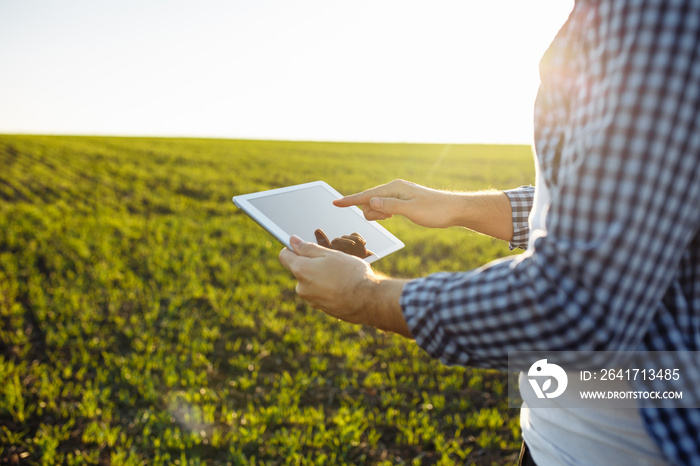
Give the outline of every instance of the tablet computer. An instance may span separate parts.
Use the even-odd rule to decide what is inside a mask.
[[[344,208],[337,207],[331,202],[343,196],[322,180],[308,183],[232,197],[234,204],[242,210],[283,244],[291,249],[289,240],[292,235],[297,235],[305,241],[316,243],[314,232],[320,228],[331,239],[358,232],[366,241],[366,248],[373,253],[365,259],[369,264],[404,247],[403,243],[387,230],[376,222],[366,220],[361,210],[355,206]]]

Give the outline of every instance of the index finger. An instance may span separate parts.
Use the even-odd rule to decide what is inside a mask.
[[[334,205],[341,207],[347,207],[355,205],[368,205],[370,201],[373,197],[384,197],[392,195],[392,190],[385,184],[351,195],[333,201]]]

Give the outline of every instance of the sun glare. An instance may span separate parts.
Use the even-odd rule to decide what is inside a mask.
[[[11,73],[0,74],[0,132],[190,136],[305,140],[444,142],[530,142],[533,100],[538,86],[537,62],[570,10],[572,1],[549,0],[485,2],[448,0],[430,3],[411,1],[359,1],[352,4],[314,0],[294,2],[270,1],[217,2],[204,9],[187,2],[126,2],[121,9],[71,0],[58,6],[46,1],[41,9],[10,1],[0,6],[0,59]]]

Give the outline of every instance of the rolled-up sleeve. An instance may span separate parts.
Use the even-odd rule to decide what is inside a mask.
[[[513,236],[508,247],[512,250],[517,248],[526,249],[527,247],[529,235],[529,225],[528,220],[529,214],[532,209],[535,189],[533,186],[523,186],[518,188],[503,191],[508,197],[511,205],[513,228]]]

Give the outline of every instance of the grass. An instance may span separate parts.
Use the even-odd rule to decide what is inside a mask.
[[[323,179],[343,193],[352,193],[399,177],[446,190],[505,188],[532,183],[534,174],[528,146],[370,144],[139,138],[58,137],[0,135],[0,464],[232,464],[239,465],[318,464],[513,464],[520,444],[517,410],[508,409],[505,373],[440,365],[409,341],[365,327],[344,324],[311,309],[294,295],[294,279],[277,261],[280,245],[235,207],[229,199],[237,194]],[[378,270],[394,276],[413,277],[444,270],[467,270],[508,253],[507,244],[460,229],[425,230],[397,217],[382,223],[404,241],[408,247],[375,264]]]

